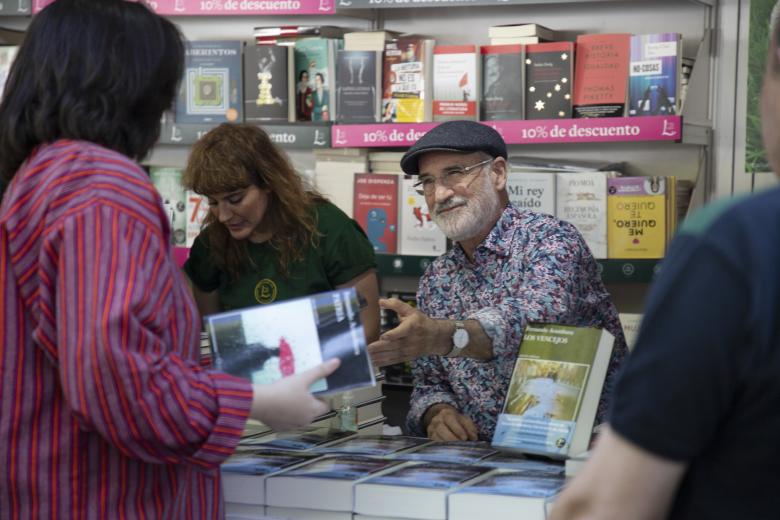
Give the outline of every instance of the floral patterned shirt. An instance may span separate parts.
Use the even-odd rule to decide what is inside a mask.
[[[422,418],[428,408],[437,403],[451,404],[476,424],[480,439],[490,440],[507,391],[525,324],[531,322],[601,327],[610,331],[616,338],[597,418],[599,423],[606,413],[606,402],[614,375],[627,350],[617,312],[602,282],[597,264],[580,234],[573,225],[548,215],[520,210],[509,204],[486,238],[476,249],[473,264],[458,245],[431,263],[421,279],[417,296],[419,309],[429,317],[440,319],[478,320],[493,344],[493,359],[485,361],[461,357],[426,356],[413,361],[414,387],[407,424],[412,434],[425,435]]]

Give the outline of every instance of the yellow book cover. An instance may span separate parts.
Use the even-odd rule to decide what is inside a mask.
[[[654,177],[621,177],[608,179],[607,214],[607,258],[633,259],[644,258],[662,258],[665,252],[667,238],[666,181],[664,177],[652,176]]]

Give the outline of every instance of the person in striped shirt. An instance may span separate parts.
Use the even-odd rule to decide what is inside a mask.
[[[147,175],[136,162],[146,155],[158,137],[161,115],[171,106],[183,68],[183,43],[176,27],[138,2],[119,0],[57,0],[34,17],[10,73],[0,111],[0,177],[4,188],[0,212],[0,518],[219,518],[224,516],[218,465],[233,452],[249,416],[277,429],[306,424],[325,411],[325,404],[308,393],[310,383],[333,372],[339,363],[325,364],[271,385],[260,386],[202,367],[199,362],[199,316],[186,281],[173,260],[169,243],[171,230],[160,199]]]

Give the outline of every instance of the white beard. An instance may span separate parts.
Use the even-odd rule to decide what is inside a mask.
[[[434,206],[432,213],[432,218],[446,236],[453,241],[463,241],[478,235],[485,225],[497,213],[500,203],[499,196],[493,186],[489,175],[485,175],[479,188],[470,199],[458,196],[454,196],[442,203]],[[441,210],[461,206],[456,209],[440,214]]]

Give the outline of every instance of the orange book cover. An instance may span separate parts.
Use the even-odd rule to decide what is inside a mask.
[[[574,90],[573,95],[574,117],[620,117],[624,115],[627,98],[630,56],[630,33],[618,34],[591,34],[578,36],[576,40]]]

